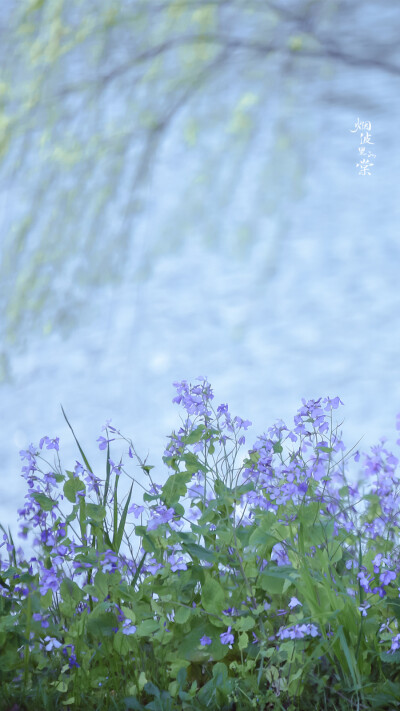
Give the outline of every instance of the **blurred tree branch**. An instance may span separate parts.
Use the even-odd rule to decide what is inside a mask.
[[[45,334],[56,328],[67,331],[75,324],[89,288],[96,289],[106,283],[118,284],[123,276],[123,265],[136,246],[136,221],[147,203],[142,189],[159,164],[167,136],[185,145],[185,160],[176,171],[177,186],[167,186],[170,192],[182,191],[173,220],[178,244],[184,241],[188,213],[208,231],[211,210],[203,211],[205,183],[222,219],[250,156],[258,155],[271,95],[277,85],[281,94],[299,70],[300,61],[333,62],[359,68],[375,68],[396,76],[400,70],[393,62],[369,51],[367,56],[343,48],[333,35],[320,29],[321,19],[328,10],[334,15],[337,3],[305,0],[288,9],[277,2],[256,0],[175,0],[138,2],[79,0],[28,0],[16,6],[11,0],[4,0],[0,13],[2,29],[0,93],[0,179],[5,188],[2,251],[0,257],[0,307],[5,315],[0,327],[2,339],[21,346],[32,329]],[[255,195],[254,209],[270,214],[284,198],[277,194],[277,174],[284,169],[283,154],[293,173],[285,182],[296,184],[300,161],[288,121],[282,116],[276,123],[277,139],[261,163],[259,181],[269,180],[269,197],[261,203]],[[164,245],[165,235],[155,235],[145,248],[148,262]],[[137,278],[142,266],[138,262],[136,272],[128,278]]]

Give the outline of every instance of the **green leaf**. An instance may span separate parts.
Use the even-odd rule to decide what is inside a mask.
[[[76,442],[85,464],[86,468],[89,472],[93,473],[93,472],[85,455],[76,437],[72,427],[69,422],[62,406],[63,405],[60,405],[63,413],[63,415],[69,427],[70,428]]]
[[[60,692],[63,693],[67,692],[68,690],[68,683],[64,681],[60,681],[58,682],[50,682],[50,683],[55,685],[55,689]]]
[[[162,489],[161,497],[163,498],[167,506],[170,507],[174,505],[182,497],[187,493],[187,488],[186,484],[190,482],[193,474],[189,472],[179,472],[170,476]]]
[[[203,608],[208,612],[215,614],[221,614],[226,605],[225,593],[221,585],[214,579],[209,576],[207,576],[205,584],[202,587],[201,599]]]
[[[113,636],[115,627],[118,627],[118,621],[116,613],[113,611],[107,611],[103,608],[110,605],[106,603],[96,605],[92,613],[88,616],[87,623],[87,631],[95,637],[95,638],[104,636],[109,637]]]
[[[240,650],[247,648],[249,642],[248,641],[248,636],[246,632],[242,632],[244,633],[240,634],[239,639],[238,646]]]
[[[123,634],[122,630],[118,630],[118,632],[114,635],[113,642],[113,647],[117,654],[122,656],[126,656],[132,652],[132,643],[127,635]]]
[[[198,544],[194,543],[187,543],[183,542],[181,547],[191,555],[198,558],[200,560],[204,560],[211,563],[215,563],[217,561],[217,557],[213,551],[209,550]]]
[[[150,695],[160,698],[160,692],[158,688],[151,682],[147,682],[144,687],[144,690]]]
[[[191,612],[190,608],[186,607],[179,607],[179,608],[175,615],[174,621],[178,624],[185,624],[188,620],[191,614]]]
[[[346,659],[355,687],[358,687],[359,683],[356,672],[357,672],[355,659],[354,658],[354,653],[351,653],[346,640],[343,630],[342,626],[339,626],[337,634],[340,640],[342,649],[345,655]]]
[[[205,429],[205,425],[200,425],[188,435],[182,438],[183,443],[187,444],[191,444],[199,442],[202,438]]]
[[[185,462],[188,473],[192,474],[196,473],[200,470],[206,473],[208,468],[201,464],[197,456],[192,453],[187,453],[182,456],[182,460]]]
[[[60,592],[63,600],[72,600],[75,604],[75,608],[78,603],[82,601],[84,594],[82,590],[75,581],[70,580],[69,578],[65,577],[62,581],[60,587]]]
[[[126,710],[137,711],[145,711],[145,707],[138,701],[136,697],[131,696],[123,698],[123,702]]]
[[[104,520],[106,516],[106,510],[104,506],[96,504],[90,503],[86,503],[86,515],[95,521],[96,523],[101,524]]]
[[[249,546],[263,546],[269,544],[271,548],[277,543],[277,539],[269,533],[258,527],[254,530],[249,539]]]
[[[132,483],[127,501],[124,508],[119,525],[117,532],[114,531],[113,544],[113,550],[118,554],[121,544],[125,526],[129,504],[130,503],[133,485]]]
[[[73,478],[65,482],[63,489],[64,494],[69,501],[74,504],[76,503],[76,496],[79,491],[83,491],[86,495],[86,488],[84,483],[78,478]]]
[[[151,619],[146,619],[138,625],[135,633],[135,637],[141,637],[150,636],[156,632],[160,630],[160,624],[157,620]]]
[[[235,624],[235,628],[236,630],[244,632],[254,628],[256,624],[256,622],[253,617],[249,616],[245,617],[243,616],[238,618],[237,622]]]
[[[288,566],[279,566],[265,570],[260,575],[259,582],[262,589],[270,594],[281,594],[282,592],[285,581],[290,575],[292,579],[298,578],[299,574],[294,572],[292,566]]]
[[[95,577],[94,582],[96,593],[96,597],[101,601],[108,596],[109,590],[108,586],[109,576],[100,570],[98,570]]]
[[[400,621],[400,599],[398,598],[392,598],[386,597],[386,603],[393,612],[393,613],[396,617],[397,620]]]
[[[50,511],[53,509],[57,502],[52,499],[44,494],[40,493],[35,493],[31,495],[39,505],[43,511]]]
[[[103,505],[105,505],[107,498],[111,473],[111,468],[109,458],[109,441],[107,444],[106,471],[106,477],[104,489],[103,500]]]

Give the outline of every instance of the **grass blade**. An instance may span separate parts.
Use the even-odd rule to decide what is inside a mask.
[[[109,453],[110,455],[109,447],[109,443],[107,443],[107,451],[106,472],[106,477],[104,491],[103,502],[103,506],[105,506],[106,501],[109,487],[109,483],[111,474],[111,469],[109,459]]]
[[[70,423],[69,422],[62,405],[60,405],[63,413],[63,415],[73,435],[78,447],[85,464],[88,471],[93,474],[92,468],[91,468],[89,463],[77,439]]]
[[[131,498],[133,483],[132,483],[129,494],[128,499],[125,505],[121,519],[119,524],[117,533],[114,535],[113,544],[115,552],[118,553],[121,543],[125,525],[128,509]]]

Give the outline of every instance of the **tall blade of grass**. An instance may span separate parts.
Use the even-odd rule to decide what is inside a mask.
[[[104,507],[106,506],[107,496],[108,494],[111,475],[110,456],[110,452],[109,443],[107,443],[106,471],[106,476],[104,488],[103,501],[102,503]],[[113,544],[110,539],[109,532],[106,521],[105,519],[104,524],[104,538],[106,543],[110,550],[113,550],[115,553]]]
[[[147,552],[145,552],[135,572],[135,574],[131,584],[131,585],[134,589],[134,585],[135,586],[139,576],[142,568],[144,564],[145,559],[147,555]]]
[[[4,580],[0,574],[0,585],[10,590],[11,589],[9,584]],[[15,555],[15,547],[13,551],[13,557],[14,565],[16,568]],[[7,536],[7,534],[4,527],[0,524],[0,528],[3,530],[5,535]],[[12,542],[11,532],[10,534],[10,529],[9,528],[9,535]]]
[[[114,490],[114,496],[113,503],[114,507],[113,528],[113,536],[115,539],[116,530],[117,532],[118,516],[118,506],[117,493],[119,480],[119,476],[116,476],[116,478]]]
[[[348,666],[354,683],[354,687],[358,690],[359,686],[359,679],[357,679],[358,675],[354,666],[353,660],[351,657],[349,648],[347,644],[346,638],[345,638],[342,625],[340,625],[337,631],[337,636],[338,634],[340,640],[342,649],[345,655]]]
[[[106,502],[109,487],[109,483],[111,474],[111,468],[109,460],[110,451],[109,450],[109,443],[107,443],[107,451],[106,472],[106,477],[104,489],[103,504],[104,507]]]
[[[70,423],[69,422],[64,410],[61,404],[60,404],[63,414],[64,417],[69,427],[70,428],[76,442],[85,464],[88,471],[93,474],[92,468],[91,468],[89,463],[77,439]]]
[[[113,544],[116,555],[118,553],[121,543],[125,524],[129,505],[131,498],[133,483],[132,483],[127,501],[124,508],[117,532],[114,530]]]
[[[14,542],[12,536],[10,529],[10,527],[8,527],[8,534],[7,534],[5,529],[0,523],[0,528],[2,529],[4,533],[7,537],[13,548],[11,555],[12,561],[14,566],[17,567],[16,554]]]

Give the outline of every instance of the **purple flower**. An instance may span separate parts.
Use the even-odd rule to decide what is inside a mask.
[[[107,439],[101,436],[96,440],[96,441],[100,443],[99,445],[99,449],[101,450],[105,450],[106,449],[109,442],[114,441],[114,439]]]
[[[231,632],[231,626],[229,626],[227,632],[223,633],[220,635],[220,639],[222,644],[229,644],[229,648],[231,649],[234,641],[234,636]]]
[[[122,459],[118,465],[116,465],[109,457],[109,463],[111,468],[111,472],[114,473],[115,473],[116,476],[120,476],[122,464]]]
[[[302,603],[295,597],[292,597],[288,605],[290,609],[292,609],[298,605],[301,605],[302,607]]]
[[[36,448],[31,443],[28,450],[20,450],[19,454],[21,459],[28,459],[28,461],[34,461],[34,457],[36,456]]]
[[[39,443],[39,448],[41,449],[43,448],[43,444],[46,444],[46,448],[49,450],[51,449],[55,449],[59,452],[59,438],[51,439],[46,436],[42,438],[41,439]]]
[[[49,589],[53,590],[54,592],[58,592],[60,585],[60,583],[54,570],[52,569],[48,570],[43,568],[42,573],[41,586],[40,584],[39,588],[41,595],[45,595]]]
[[[52,649],[61,647],[62,645],[57,639],[46,636],[43,641],[48,643],[44,646],[47,651],[51,651]]]
[[[146,564],[143,568],[143,572],[148,572],[152,575],[155,575],[158,570],[164,567],[162,564],[157,563],[156,559],[154,557],[149,560],[148,560]]]
[[[122,633],[126,635],[130,635],[135,633],[137,628],[134,624],[132,624],[130,620],[126,619],[123,621]]]
[[[117,560],[118,562],[118,557],[113,551],[108,549],[104,553],[104,563],[102,566],[102,570],[105,572],[109,572],[114,573],[118,569]]]
[[[68,661],[69,666],[70,668],[74,667],[74,666],[79,668],[80,664],[77,663],[76,656],[74,652],[75,648],[73,644],[69,644],[64,646],[63,653],[64,655],[68,657]],[[68,656],[68,652],[67,649],[69,648],[71,649],[71,653],[69,657]]]
[[[311,624],[303,624],[301,625],[295,625],[294,627],[286,628],[281,627],[278,632],[276,636],[281,639],[299,639],[303,638],[307,634],[311,634],[312,638],[318,635],[318,631],[315,625]]]
[[[380,582],[384,585],[388,585],[391,581],[396,579],[396,573],[392,571],[385,571],[380,574]]]
[[[398,634],[392,638],[392,645],[389,653],[394,653],[400,646],[400,634]]]
[[[366,610],[370,608],[372,606],[366,602],[364,602],[358,609],[362,614],[364,617],[368,615],[367,614]]]
[[[144,506],[140,506],[136,504],[132,504],[130,508],[128,509],[128,513],[133,513],[136,519],[137,518],[138,518],[141,513],[145,510],[145,507]]]
[[[162,506],[156,507],[156,515],[149,520],[147,526],[147,530],[153,530],[157,529],[160,525],[169,521],[173,519],[175,512],[173,508],[168,508],[164,505]]]
[[[104,431],[108,429],[113,432],[117,432],[116,428],[115,428],[109,424],[112,420],[110,419],[108,420],[107,420],[105,425],[102,426],[102,431]]]
[[[370,588],[369,587],[369,582],[371,582],[373,576],[370,574],[366,576],[364,571],[362,571],[357,574],[357,578],[359,579],[360,584],[367,593],[371,592]]]
[[[201,645],[204,646],[209,645],[212,643],[212,639],[204,635],[200,640]]]
[[[207,379],[200,376],[196,379],[202,381],[202,386],[188,386],[187,381],[177,382],[172,383],[179,393],[171,402],[182,404],[189,414],[211,416],[211,411],[207,410],[204,400],[210,400],[214,397],[209,383],[207,383]]]
[[[43,628],[47,628],[49,627],[49,623],[47,619],[44,617],[43,617],[41,613],[34,613],[32,616],[32,618],[36,621],[41,621],[41,627]]]
[[[252,425],[252,422],[248,420],[244,420],[241,418],[237,416],[234,419],[234,423],[236,423],[239,429],[243,427],[246,431],[248,428],[248,427]]]
[[[339,405],[339,403],[344,406],[344,404],[338,396],[334,397],[336,398],[330,399],[329,397],[325,398],[325,402],[327,403],[326,407],[324,408],[326,412],[327,411],[333,409],[337,409]]]
[[[173,555],[169,557],[169,561],[168,561],[171,565],[171,571],[176,572],[174,571],[181,570],[187,570],[187,566],[182,556],[181,555],[177,561],[176,556]]]

